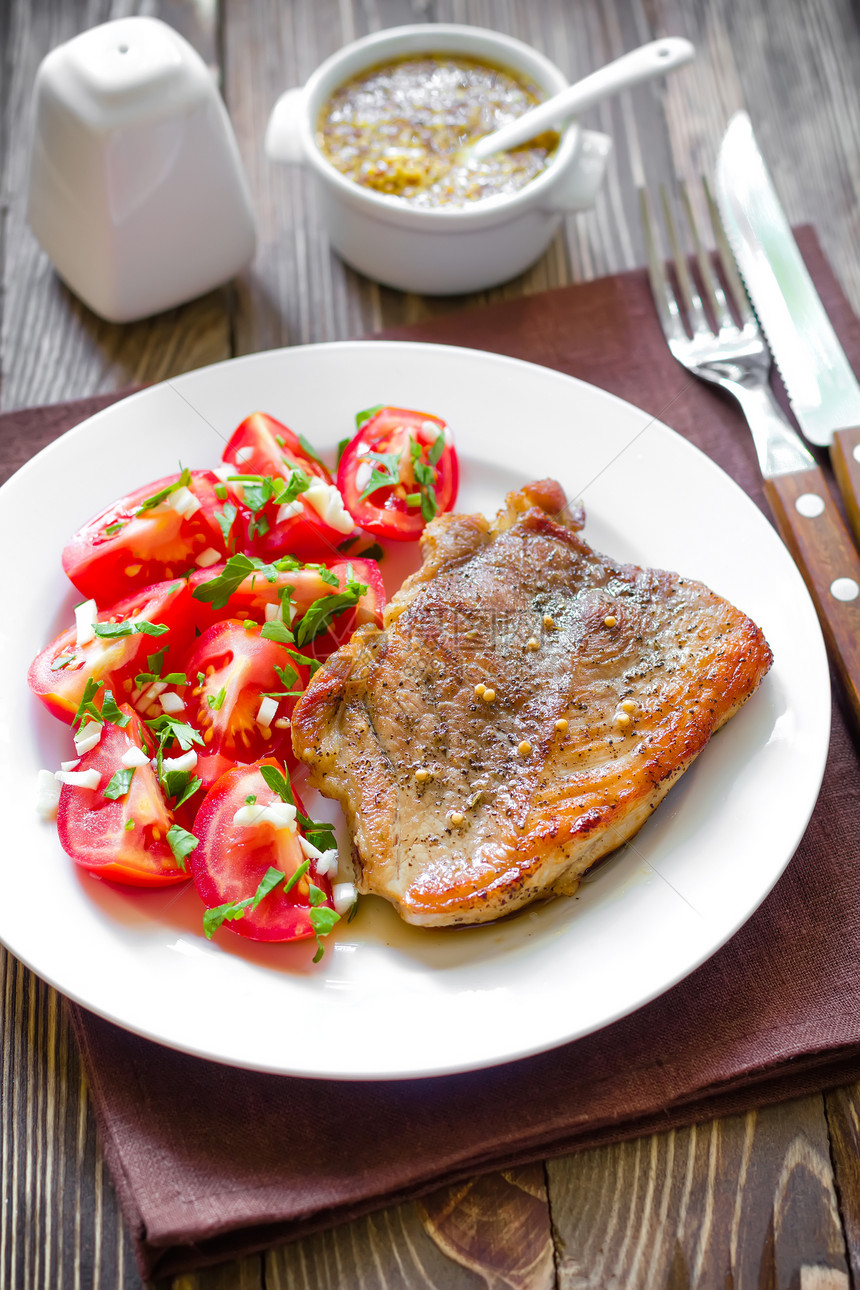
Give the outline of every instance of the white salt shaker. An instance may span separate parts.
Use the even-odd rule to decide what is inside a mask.
[[[28,223],[63,280],[94,312],[115,323],[139,319],[194,298],[232,277],[252,259],[256,243],[252,205],[230,121],[208,68],[186,40],[166,24],[154,18],[130,17],[92,28],[52,51],[41,63],[35,82],[35,127],[28,202]]]

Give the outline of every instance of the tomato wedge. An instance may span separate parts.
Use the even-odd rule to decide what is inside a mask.
[[[287,477],[296,467],[331,484],[332,477],[326,466],[305,446],[294,432],[271,416],[259,411],[251,414],[243,420],[231,437],[222,455],[223,461],[235,465],[238,473]]]
[[[286,552],[302,560],[320,560],[336,556],[338,546],[354,528],[351,518],[345,513],[340,495],[326,466],[314,455],[310,445],[303,442],[287,427],[265,413],[255,412],[245,419],[233,434],[223,454],[223,460],[235,467],[236,474],[246,481],[228,481],[232,501],[237,510],[237,539],[242,548],[270,560]],[[266,480],[287,481],[295,476],[306,485],[303,490],[285,502],[263,501],[261,491]]]
[[[302,494],[292,503],[280,507],[271,502],[263,516],[269,527],[262,533],[246,517],[245,524],[245,550],[269,562],[287,554],[303,561],[330,561],[339,558],[339,547],[355,530],[354,518],[342,509],[342,499],[335,485],[320,485]],[[311,501],[311,497],[325,510],[334,498],[335,515],[339,515],[340,528],[330,524]]]
[[[325,658],[361,624],[372,621],[381,626],[385,600],[385,590],[378,564],[370,559],[355,558],[291,570],[269,566],[265,572],[254,570],[236,584],[241,568],[240,560],[199,571],[190,579],[195,625],[201,630],[226,617],[265,624],[275,608],[280,609],[282,593],[291,588],[292,629],[302,638],[297,643],[299,650],[316,658]],[[304,633],[301,627],[304,616],[312,606],[338,596],[337,609],[324,603],[315,608]],[[366,589],[355,598],[348,591],[350,583],[357,583]]]
[[[202,634],[186,660],[186,673],[191,681],[202,676],[191,692],[188,720],[202,732],[206,754],[219,754],[235,762],[250,763],[263,757],[282,753],[292,759],[289,717],[298,696],[286,692],[304,690],[309,678],[309,668],[294,661],[285,645],[261,636],[261,629],[230,618],[215,624]],[[274,696],[265,704],[272,714],[267,718],[259,716],[266,696]]]
[[[279,767],[268,759],[255,765],[235,767],[216,781],[201,805],[194,827],[199,844],[191,856],[192,875],[201,898],[210,910],[223,912],[223,906],[231,906],[222,925],[240,935],[259,941],[289,941],[305,939],[329,928],[337,920],[331,905],[332,893],[329,875],[319,872],[317,859],[305,856],[295,824],[286,822],[291,813],[263,777],[262,766]],[[253,904],[262,882],[273,869],[276,885]],[[236,821],[237,811],[251,820],[246,825]],[[304,816],[304,809],[297,796],[294,804]],[[327,911],[322,917],[312,912],[323,907]],[[214,923],[203,922],[210,935]]]
[[[60,843],[76,864],[98,876],[129,885],[155,887],[186,881],[190,875],[176,858],[166,838],[174,822],[150,763],[127,767],[122,760],[133,748],[152,754],[155,742],[129,707],[119,709],[129,722],[125,727],[106,722],[99,743],[81,758],[74,774],[96,771],[100,779],[96,788],[65,783],[61,790],[57,819]]]
[[[131,635],[96,636],[81,646],[77,644],[77,628],[69,628],[44,649],[31,664],[28,675],[29,687],[54,715],[67,723],[73,720],[89,680],[102,681],[105,689],[110,689],[118,703],[133,691],[135,674],[144,670],[148,656],[164,651],[165,670],[180,663],[193,635],[191,592],[185,582],[163,582],[139,590],[98,614],[97,623],[114,632],[124,624],[146,623],[168,629],[152,636],[136,629]],[[101,704],[101,694],[94,701]]]
[[[211,471],[188,471],[147,484],[108,506],[84,525],[65,546],[62,558],[63,567],[70,580],[85,596],[95,598],[100,605],[108,604],[141,587],[187,573],[201,557],[212,563],[226,554],[226,541],[216,517],[222,504],[215,490],[221,483]]]
[[[453,507],[458,490],[459,467],[449,428],[440,418],[422,412],[392,407],[381,407],[359,415],[359,429],[342,454],[338,470],[337,483],[349,513],[361,528],[379,537],[403,541],[417,539],[431,518]]]

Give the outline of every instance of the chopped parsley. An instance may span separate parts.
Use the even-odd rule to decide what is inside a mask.
[[[177,824],[173,824],[167,831],[166,839],[175,858],[182,871],[187,873],[186,857],[199,845],[199,841],[194,835]]]
[[[177,770],[163,771],[163,753],[160,749],[161,755],[158,760],[159,772],[159,780],[165,792],[165,796],[170,800],[172,809],[176,810],[193,796],[202,786],[202,781],[187,771]]]
[[[151,636],[161,636],[169,630],[167,624],[156,624],[142,619],[114,623],[110,622],[97,622],[93,624],[94,632],[97,637],[108,639],[126,637],[137,634],[143,634]]]
[[[161,670],[167,652],[165,648],[151,655],[147,656],[147,671],[137,674],[134,679],[136,687],[140,688],[147,684],[161,679]]]
[[[407,496],[407,506],[420,506],[423,519],[428,522],[434,518],[439,509],[435,486],[437,475],[436,467],[445,445],[444,433],[440,431],[429,452],[427,462],[422,459],[422,446],[414,439],[410,438],[410,451],[413,473],[419,486],[419,493]]]
[[[296,818],[305,839],[322,852],[336,847],[336,842],[333,825],[327,822],[317,822],[299,812]],[[268,787],[285,802],[295,806],[295,799],[292,789],[289,775],[285,768],[283,772],[274,766],[264,764],[259,769]]]
[[[325,565],[308,565],[307,567],[315,570],[318,574],[322,581],[328,585],[336,587],[339,585],[339,580],[337,575]]]
[[[274,478],[270,476],[248,475],[230,476],[230,482],[241,483],[243,487],[243,500],[250,510],[256,514],[275,496],[276,490]]]
[[[368,462],[379,463],[373,465],[370,477],[360,496],[362,502],[382,487],[394,487],[400,483],[400,465],[403,453],[388,453],[368,452],[361,455],[360,462]]]
[[[134,514],[138,516],[160,505],[173,493],[184,487],[188,487],[192,482],[191,470],[183,469],[175,482],[147,498],[142,503]]]
[[[276,480],[277,490],[274,500],[278,506],[293,503],[301,493],[308,491],[313,481],[310,475],[300,469],[294,467],[286,480]]]
[[[260,772],[267,786],[283,801],[291,805],[295,805],[295,800],[288,773],[286,769],[282,773],[277,767],[265,764],[260,766]]]
[[[146,725],[159,736],[159,755],[167,745],[175,739],[183,751],[189,751],[194,743],[203,747],[204,742],[199,732],[187,723],[167,714],[165,714],[152,720],[147,720]]]
[[[268,639],[285,644],[292,644],[295,638],[291,630],[287,628],[283,621],[276,619],[264,624],[261,629],[261,635],[264,639]]]
[[[321,903],[325,898],[325,894],[311,883],[310,892],[310,899],[312,907],[309,914],[309,918],[315,937],[317,949],[312,961],[316,964],[321,960],[325,952],[321,937],[330,933],[335,925],[340,919],[340,915],[332,908]]]
[[[172,672],[162,675],[161,671],[167,651],[163,650],[147,657],[147,663],[148,671],[137,674],[134,679],[137,687],[141,689],[150,683],[163,682],[170,685],[185,686],[190,684],[187,674],[180,672]]]
[[[368,586],[350,578],[344,591],[322,597],[313,602],[301,619],[296,634],[297,645],[303,646],[327,629],[334,617],[345,610],[356,606],[361,596],[367,594]]]
[[[356,426],[358,430],[380,412],[385,405],[377,405],[373,407],[359,412],[355,416]]]
[[[300,864],[291,876],[286,882],[284,886],[284,893],[287,894],[308,871],[310,862],[307,858]]]
[[[329,850],[336,849],[337,844],[333,825],[327,822],[315,821],[299,813],[297,819],[306,840],[322,852]]]
[[[103,723],[102,712],[95,706],[94,699],[105,682],[89,677],[86,682],[79,706],[71,723],[73,728],[78,725],[82,725],[86,717],[90,716],[99,723]]]
[[[102,719],[122,728],[125,728],[130,723],[131,717],[123,713],[117,704],[111,691],[106,689],[103,699],[101,713]]]
[[[226,544],[229,540],[232,527],[238,513],[237,508],[232,502],[226,502],[222,509],[214,512],[216,520],[222,533],[223,539]]]
[[[302,433],[298,437],[300,445],[308,457],[320,464],[323,464],[318,454],[307,438]]]
[[[210,709],[214,711],[220,710],[226,697],[226,687],[221,687],[217,694],[207,696],[207,703]]]
[[[125,796],[129,791],[135,767],[127,767],[115,772],[103,792],[103,796],[111,800],[115,800]]]
[[[206,603],[211,603],[214,609],[220,609],[227,605],[230,598],[246,579],[257,573],[268,582],[276,582],[279,573],[287,569],[300,568],[300,564],[288,557],[279,560],[275,563],[266,563],[255,557],[250,557],[242,553],[237,553],[229,558],[220,574],[196,587],[192,593],[195,598]]]
[[[264,898],[286,879],[286,873],[271,866],[263,877],[253,895],[238,901],[226,903],[206,910],[203,917],[203,927],[206,936],[209,940],[217,929],[226,921],[234,921],[243,917],[247,911],[254,911]],[[298,874],[297,870],[291,881],[295,881]]]
[[[274,669],[284,687],[284,691],[279,693],[273,692],[271,697],[287,697],[293,693],[292,688],[299,679],[299,675],[296,669],[289,665],[282,668],[275,665]]]

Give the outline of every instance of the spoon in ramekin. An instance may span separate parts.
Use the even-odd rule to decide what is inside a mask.
[[[526,142],[551,127],[623,90],[661,75],[692,60],[695,55],[695,47],[686,38],[666,37],[648,43],[622,56],[599,69],[463,150],[465,159],[481,160],[497,152],[511,149]]]

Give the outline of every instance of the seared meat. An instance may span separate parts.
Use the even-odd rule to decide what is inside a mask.
[[[543,480],[511,495],[494,523],[479,515],[444,515],[431,522],[423,539],[424,566],[406,581],[387,609],[385,629],[363,626],[319,671],[293,713],[294,750],[309,766],[311,783],[342,804],[351,832],[363,891],[383,895],[410,923],[435,926],[484,922],[517,909],[537,897],[574,892],[584,871],[634,834],[713,734],[753,693],[771,665],[770,649],[754,622],[700,583],[668,572],[620,564],[590,549],[579,535],[582,512],[570,513],[558,483]]]

